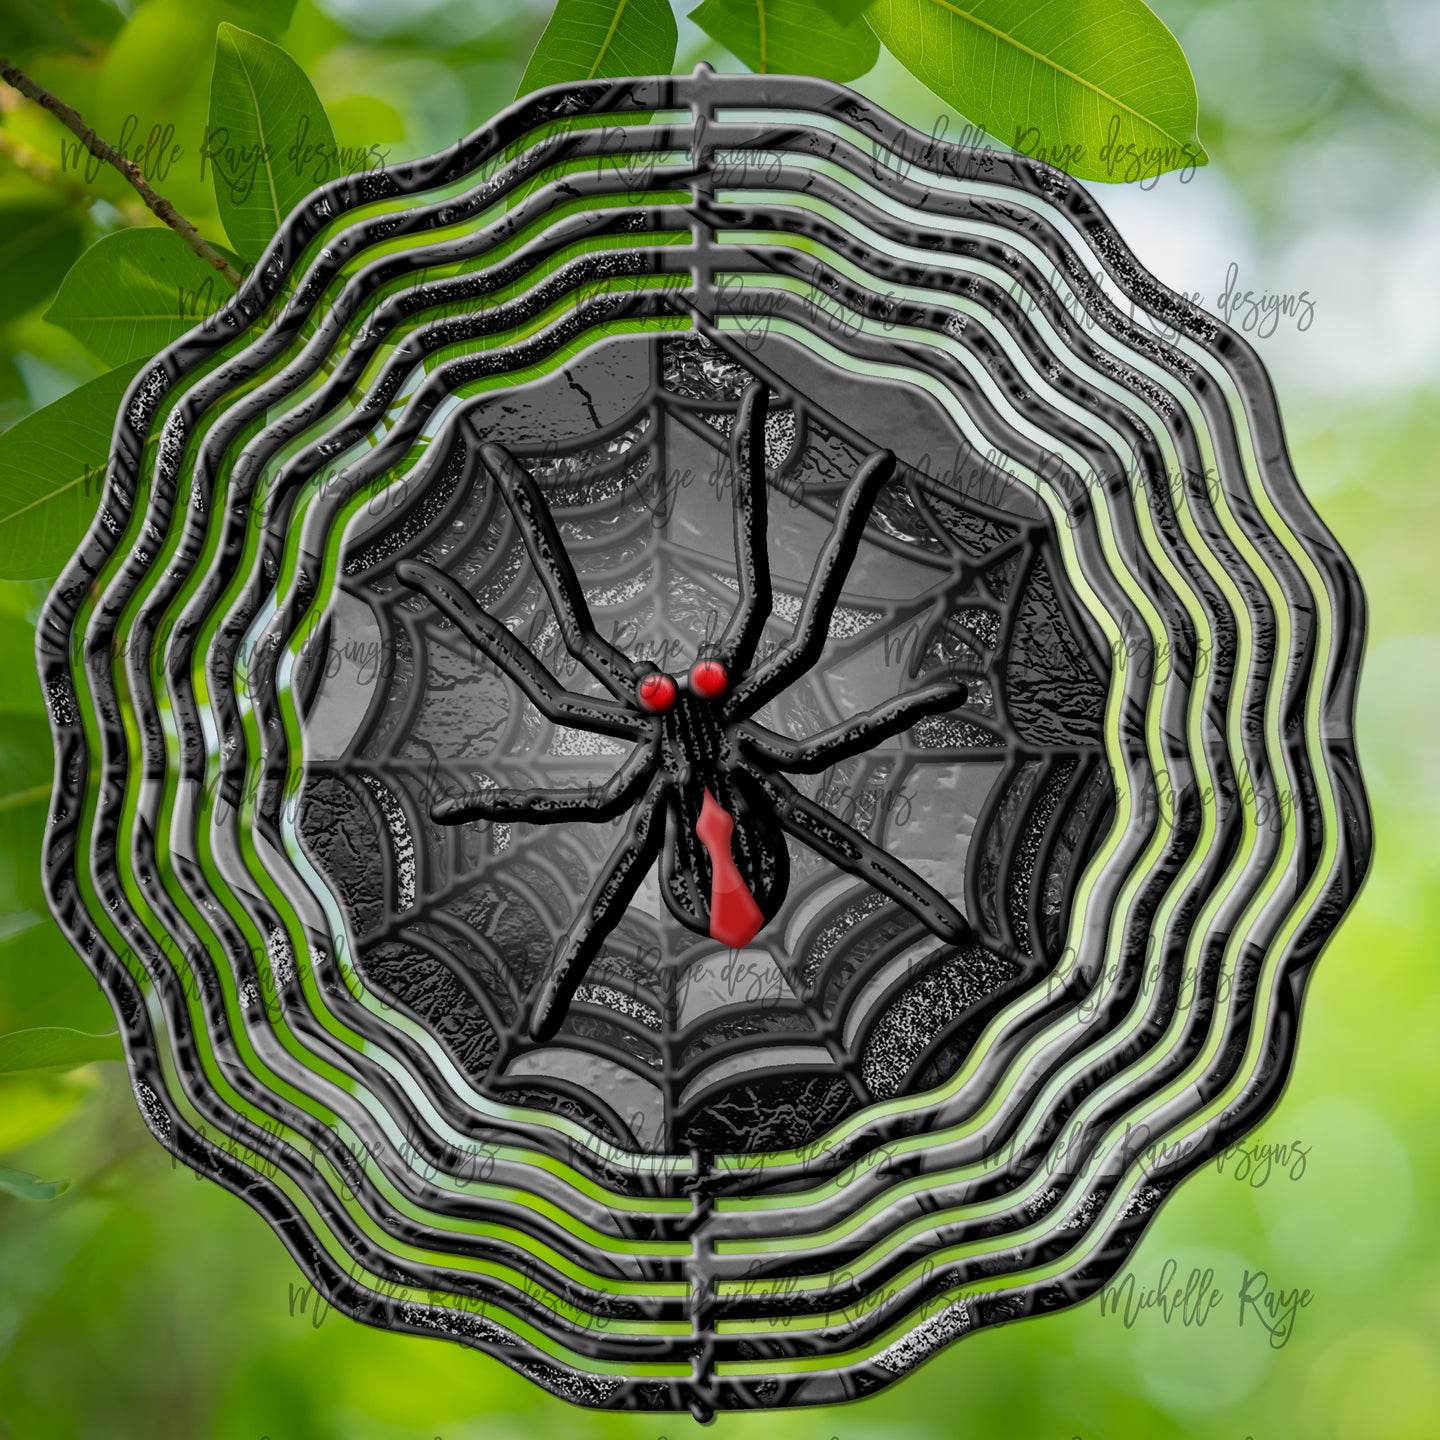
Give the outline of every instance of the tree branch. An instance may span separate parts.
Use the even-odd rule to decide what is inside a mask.
[[[134,188],[151,211],[165,224],[174,230],[193,251],[213,267],[234,287],[240,287],[243,277],[226,258],[205,241],[194,226],[148,184],[139,166],[111,146],[86,125],[78,112],[36,82],[8,60],[0,56],[0,78],[53,115],[78,137],[92,155],[115,168]]]

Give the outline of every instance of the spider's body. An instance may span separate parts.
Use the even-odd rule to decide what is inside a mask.
[[[784,773],[816,773],[965,700],[965,684],[949,678],[932,682],[804,741],[790,741],[752,718],[758,710],[816,663],[877,493],[894,468],[894,456],[882,449],[869,456],[848,484],[789,640],[757,664],[756,651],[771,609],[764,460],[765,386],[756,381],[743,396],[731,437],[738,601],[721,640],[679,679],[632,660],[596,633],[583,593],[540,489],[509,452],[494,444],[481,455],[514,516],[554,609],[565,646],[615,698],[608,700],[567,690],[532,653],[438,569],[419,561],[398,564],[399,579],[424,595],[505,673],[553,723],[630,739],[635,746],[615,775],[597,787],[563,790],[493,788],[435,802],[431,814],[438,822],[603,820],[632,812],[627,830],[557,948],[530,1006],[529,1031],[537,1041],[554,1035],[577,985],[658,858],[664,902],[677,921],[734,948],[748,943],[779,909],[789,881],[787,834],[879,889],[916,915],[937,936],[955,944],[968,938],[969,928],[961,913],[928,883],[788,782]]]
[[[766,817],[763,804],[746,769],[741,722],[725,720],[721,698],[728,688],[728,673],[717,661],[700,661],[679,691],[674,707],[661,719],[657,760],[670,782],[667,810],[667,841],[662,851],[662,892],[670,912],[686,926],[736,947],[747,943],[783,902],[789,878],[789,861],[783,835]],[[716,904],[715,880],[731,883],[720,892],[731,899]],[[720,688],[704,693],[706,681]]]

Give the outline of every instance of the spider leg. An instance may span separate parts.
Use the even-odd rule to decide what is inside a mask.
[[[726,703],[726,717],[735,718],[752,713],[786,686],[794,676],[814,666],[824,648],[830,621],[881,485],[894,473],[895,456],[886,449],[872,453],[861,465],[844,492],[830,532],[822,548],[791,639],[733,690]]]
[[[600,785],[559,789],[523,788],[489,788],[439,800],[430,807],[431,818],[441,824],[457,824],[480,819],[548,824],[571,818],[597,822],[612,819],[633,804],[643,790],[654,766],[654,746],[641,742],[632,751],[622,766]]]
[[[608,859],[605,868],[588,893],[574,922],[558,944],[531,1005],[528,1032],[536,1042],[547,1040],[556,1034],[575,991],[604,942],[616,925],[657,857],[663,837],[663,804],[669,780],[655,775],[635,810],[624,838]]]
[[[496,481],[516,521],[534,567],[550,599],[566,649],[620,700],[632,700],[636,685],[649,669],[636,664],[597,633],[584,593],[549,508],[537,483],[506,448],[492,442],[481,447],[482,459]]]
[[[751,663],[773,605],[768,553],[768,495],[765,471],[765,424],[769,393],[763,382],[757,380],[743,392],[731,435],[731,461],[734,478],[734,541],[739,599],[719,643],[718,656],[733,673],[742,673]],[[748,441],[748,458],[743,453],[743,442]]]
[[[740,722],[739,733],[746,748],[769,767],[787,772],[818,773],[831,764],[871,748],[881,741],[904,731],[925,716],[950,710],[964,703],[968,688],[962,681],[946,680],[920,687],[801,741],[792,741],[751,720]]]
[[[971,939],[971,928],[959,910],[911,869],[889,855],[822,806],[800,793],[781,776],[746,767],[747,772],[769,801],[785,831],[841,869],[864,880],[905,907],[940,939],[957,945]]]
[[[396,573],[401,582],[424,595],[474,645],[504,672],[551,722],[631,739],[650,738],[654,732],[652,721],[613,702],[569,692],[530,651],[471,598],[469,594],[437,568],[423,561],[405,560],[396,564]]]

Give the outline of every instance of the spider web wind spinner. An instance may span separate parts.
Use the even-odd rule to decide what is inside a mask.
[[[872,1393],[969,1330],[1079,1301],[1111,1278],[1170,1189],[1265,1114],[1286,1080],[1307,973],[1360,883],[1371,843],[1350,728],[1364,609],[1355,575],[1294,484],[1268,379],[1241,338],[1149,277],[1079,185],[1025,158],[934,143],[825,81],[697,74],[548,88],[441,155],[326,185],[293,214],[235,300],[142,371],[118,416],[102,512],[47,603],[38,644],[58,752],[45,875],[54,911],[116,1005],[143,1115],[165,1146],[260,1209],[331,1303],[370,1323],[467,1342],[577,1403],[666,1411],[828,1403]]]

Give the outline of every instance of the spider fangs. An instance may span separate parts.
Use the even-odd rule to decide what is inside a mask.
[[[894,455],[879,449],[860,465],[844,492],[789,639],[759,664],[752,663],[773,603],[768,557],[764,428],[769,391],[757,380],[742,395],[731,436],[738,601],[720,640],[680,679],[633,661],[596,632],[581,586],[540,488],[509,451],[493,443],[482,448],[484,464],[502,492],[554,611],[565,647],[614,697],[613,701],[569,691],[526,647],[440,570],[420,560],[398,562],[398,579],[423,595],[554,723],[635,741],[634,748],[610,780],[584,789],[493,788],[435,801],[430,814],[438,823],[605,821],[632,810],[627,829],[555,950],[530,1002],[527,1031],[538,1042],[556,1033],[577,987],[657,858],[665,904],[679,922],[732,948],[747,944],[777,912],[787,891],[787,834],[896,901],[945,942],[962,943],[971,934],[964,916],[930,884],[783,778],[787,773],[816,773],[909,728],[923,716],[952,709],[965,701],[965,684],[949,677],[930,682],[802,741],[785,738],[751,717],[816,663],[878,491],[894,470]]]

